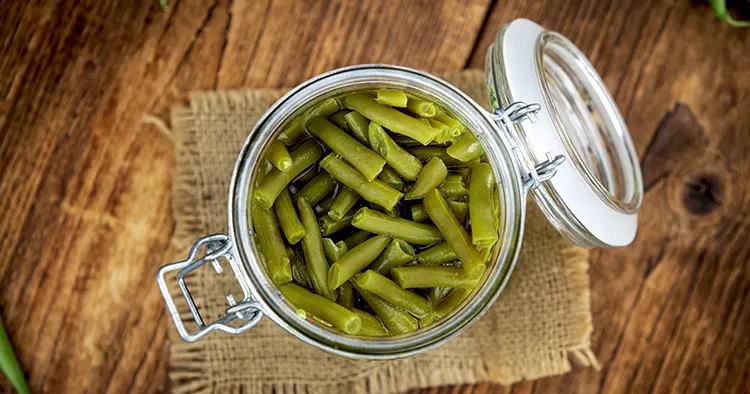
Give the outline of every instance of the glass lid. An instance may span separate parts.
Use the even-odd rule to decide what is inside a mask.
[[[520,19],[508,24],[501,30],[487,55],[486,64],[488,85],[492,106],[500,115],[515,102],[537,103],[539,110],[534,116],[514,124],[513,132],[518,134],[519,147],[537,167],[554,157],[565,156],[554,175],[539,182],[536,173],[530,185],[532,195],[551,223],[574,243],[587,247],[615,247],[627,245],[634,239],[637,229],[637,216],[643,197],[643,186],[639,161],[625,123],[614,101],[600,77],[582,52],[571,42],[560,34],[546,30],[532,21]]]

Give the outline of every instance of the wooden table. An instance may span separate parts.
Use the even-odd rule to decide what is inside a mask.
[[[750,30],[734,29],[717,22],[706,5],[686,0],[657,1],[618,0],[520,1],[294,1],[170,0],[168,11],[162,11],[156,0],[118,2],[95,0],[51,4],[17,0],[0,4],[0,307],[33,390],[39,392],[148,392],[169,390],[166,331],[172,329],[154,281],[155,270],[176,256],[169,239],[175,224],[170,213],[173,153],[169,136],[139,122],[145,113],[167,118],[170,105],[182,102],[190,90],[250,87],[289,87],[326,70],[357,63],[378,62],[406,65],[437,73],[483,66],[485,52],[499,28],[516,17],[530,18],[569,37],[589,56],[612,92],[625,117],[642,160],[646,189],[637,240],[628,248],[594,251],[591,267],[595,352],[604,366],[601,371],[577,368],[567,375],[518,384],[508,388],[496,385],[435,389],[431,392],[634,392],[746,392],[750,387],[750,241]],[[3,380],[0,391],[11,391]]]

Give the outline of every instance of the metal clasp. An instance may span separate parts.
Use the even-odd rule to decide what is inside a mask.
[[[157,281],[168,308],[170,314],[181,337],[190,343],[197,340],[214,330],[218,330],[232,334],[236,334],[244,332],[258,324],[263,315],[259,305],[243,287],[244,299],[237,304],[231,294],[226,295],[229,306],[225,311],[225,315],[207,326],[201,316],[184,278],[207,262],[211,262],[215,271],[220,274],[224,271],[218,260],[227,259],[237,275],[237,270],[232,262],[233,258],[231,252],[233,246],[226,235],[218,234],[204,237],[199,239],[192,245],[187,259],[164,266],[158,271]],[[173,300],[166,282],[165,274],[179,269],[176,277],[180,290],[187,303],[194,320],[199,329],[196,333],[189,333],[186,328]],[[197,257],[199,250],[205,245],[206,252],[202,257]],[[238,326],[228,324],[236,320],[246,321]]]
[[[552,178],[556,173],[557,169],[565,160],[565,156],[560,154],[554,156],[551,151],[546,153],[546,160],[540,163],[536,163],[524,147],[524,145],[515,129],[514,124],[522,122],[527,120],[533,123],[537,121],[536,114],[541,110],[541,106],[535,103],[529,104],[522,102],[514,102],[505,109],[499,108],[491,115],[500,128],[504,130],[511,139],[511,151],[515,154],[513,155],[522,170],[522,181],[525,189],[529,190],[537,188],[543,182]]]

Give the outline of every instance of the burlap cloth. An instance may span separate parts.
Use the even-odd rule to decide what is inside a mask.
[[[598,366],[590,348],[591,320],[587,252],[564,241],[531,202],[528,211],[523,246],[518,263],[507,287],[492,307],[478,322],[451,341],[422,355],[390,362],[363,362],[334,356],[301,342],[266,318],[250,332],[237,336],[214,332],[196,343],[183,343],[170,323],[170,377],[172,390],[179,393],[238,392],[314,393],[355,392],[389,393],[405,391],[412,388],[491,381],[507,384],[521,380],[565,373],[571,369],[571,359],[585,366]],[[285,91],[279,90],[248,90],[221,92],[199,92],[191,95],[188,107],[172,108],[173,135],[176,146],[176,170],[174,180],[175,243],[182,252],[175,260],[183,259],[189,247],[197,237],[213,233],[226,233],[228,185],[237,154],[255,122]],[[206,320],[213,321],[227,305],[223,295],[230,290],[240,294],[230,275],[218,275],[209,268],[198,270],[189,283]],[[478,101],[488,105],[483,72],[471,70],[444,77]]]

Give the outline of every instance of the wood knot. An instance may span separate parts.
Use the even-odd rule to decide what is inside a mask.
[[[717,173],[698,173],[689,175],[683,188],[682,201],[687,211],[698,216],[703,216],[708,214],[720,207],[723,203],[725,188],[722,178]]]
[[[706,153],[690,161],[682,163],[670,174],[667,184],[668,206],[681,218],[687,221],[690,226],[703,227],[712,225],[731,212],[732,198],[732,176],[725,159],[721,153],[709,148]]]

